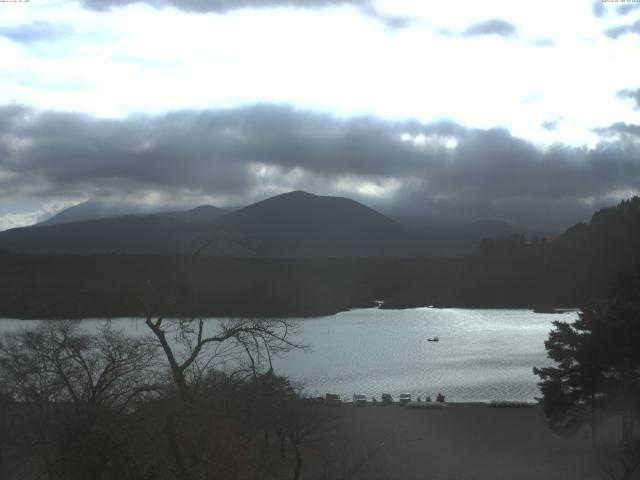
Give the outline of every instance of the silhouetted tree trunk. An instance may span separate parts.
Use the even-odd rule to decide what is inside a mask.
[[[177,361],[172,348],[167,340],[165,331],[161,327],[163,319],[159,318],[154,321],[149,317],[148,317],[145,322],[158,340],[169,364],[173,379],[176,386],[183,401],[187,402],[189,398],[189,391],[184,371],[188,366],[187,364],[179,365]]]
[[[159,343],[167,359],[174,382],[183,402],[188,404],[192,399],[192,388],[198,381],[204,369],[210,367],[216,353],[203,351],[208,346],[229,343],[231,348],[237,348],[238,357],[248,359],[250,372],[255,377],[261,368],[265,370],[272,369],[272,357],[293,349],[305,349],[305,345],[294,343],[290,337],[295,331],[293,324],[284,320],[235,319],[219,322],[216,334],[206,335],[204,329],[204,322],[202,318],[174,321],[167,321],[160,317],[154,320],[148,316],[145,322]],[[167,338],[167,332],[171,329],[185,351],[178,357],[175,346],[170,344]],[[242,368],[244,362],[239,361],[238,368]]]
[[[302,458],[299,447],[297,446],[296,445],[295,452],[296,463],[295,465],[294,480],[299,480],[300,476],[302,462]]]
[[[279,440],[280,452],[280,456],[283,460],[284,459],[286,455],[285,446],[286,439],[286,435],[284,431],[277,429],[276,432],[277,436]]]

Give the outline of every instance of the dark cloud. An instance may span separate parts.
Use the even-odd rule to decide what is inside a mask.
[[[480,130],[467,128],[452,122],[421,123],[414,121],[392,122],[370,117],[342,118],[275,105],[261,105],[226,110],[178,111],[156,116],[133,116],[119,120],[95,118],[80,114],[40,111],[18,106],[0,107],[0,195],[5,200],[27,195],[48,198],[74,197],[125,198],[153,194],[175,199],[212,195],[238,204],[294,189],[350,196],[378,208],[396,209],[457,219],[499,218],[518,224],[548,228],[563,228],[582,218],[617,193],[637,189],[640,184],[640,148],[637,141],[638,126],[622,124],[601,132],[604,141],[592,150],[559,145],[544,150],[501,129]],[[381,188],[394,185],[388,196],[373,197],[358,193],[364,184]]]
[[[640,8],[640,4],[639,2],[636,2],[632,3],[627,3],[623,5],[618,5],[616,9],[616,12],[620,15],[624,16],[633,11]]]
[[[611,2],[607,5],[601,0],[594,0],[592,4],[592,11],[595,17],[601,18],[607,13],[612,12],[620,16],[625,16],[631,12],[635,10],[640,8],[640,2],[631,2],[620,4],[615,4],[615,2]]]
[[[246,8],[270,8],[284,6],[302,8],[318,8],[342,5],[366,6],[370,4],[370,0],[82,0],[82,3],[89,8],[97,10],[107,10],[113,7],[122,7],[130,4],[139,3],[146,3],[156,8],[171,7],[190,12],[208,12],[225,13],[234,10]]]
[[[391,29],[398,29],[407,28],[415,22],[414,18],[387,14],[376,9],[368,2],[361,2],[360,10],[366,15],[382,23]]]
[[[67,26],[60,25],[44,22],[35,22],[31,23],[13,26],[0,27],[0,35],[18,43],[29,44],[41,42],[53,42],[59,40],[72,34],[72,29]]]
[[[146,3],[156,8],[173,7],[187,12],[202,13],[216,13],[223,14],[235,10],[246,8],[263,9],[281,7],[290,7],[304,9],[312,9],[348,5],[356,7],[365,15],[383,24],[389,29],[399,29],[409,27],[415,20],[409,17],[387,14],[375,8],[370,0],[82,0],[82,4],[89,8],[100,11],[104,11],[137,3]]]
[[[605,30],[605,35],[611,38],[617,38],[623,35],[631,33],[632,34],[640,34],[640,20],[639,20],[631,24],[616,26]]]
[[[553,40],[549,38],[528,38],[520,36],[517,26],[505,20],[495,18],[469,25],[465,30],[456,32],[448,29],[439,29],[437,30],[441,35],[454,38],[459,38],[485,36],[490,36],[494,35],[508,39],[518,39],[527,45],[535,47],[552,47],[556,45]]]
[[[595,16],[599,18],[603,16],[605,13],[605,9],[602,0],[594,0],[592,4],[592,11],[594,15]]]
[[[542,122],[541,125],[542,128],[549,131],[553,131],[557,130],[559,122],[562,120],[558,118],[553,120]]]
[[[618,92],[617,95],[619,98],[628,99],[632,99],[634,100],[636,105],[635,105],[637,109],[640,109],[640,89],[633,90],[629,89],[625,89]]]
[[[498,35],[504,37],[512,37],[517,36],[517,30],[516,26],[502,19],[492,19],[470,25],[465,31],[463,35],[468,36]]]
[[[608,137],[631,137],[631,139],[635,137],[640,140],[640,125],[630,124],[622,122],[618,122],[604,128],[595,129],[595,132],[603,136]]]

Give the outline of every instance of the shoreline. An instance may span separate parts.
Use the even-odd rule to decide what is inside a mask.
[[[441,408],[456,407],[474,407],[483,406],[489,408],[509,408],[513,409],[524,408],[539,408],[540,406],[537,401],[494,400],[492,401],[481,400],[475,401],[447,401],[441,403]],[[367,401],[366,406],[353,405],[353,401],[343,401],[341,405],[335,408],[350,407],[364,408],[371,407],[398,407],[409,408],[395,400],[391,405],[383,405],[381,401],[375,402]],[[438,402],[413,401],[409,403],[424,405],[438,405]],[[438,409],[439,407],[433,408]]]
[[[468,310],[502,311],[507,310],[524,310],[539,314],[561,314],[580,311],[580,307],[566,307],[540,308],[533,306],[480,306],[458,305],[443,305],[403,306],[386,307],[373,305],[357,306],[335,310],[322,311],[301,315],[225,315],[221,314],[201,315],[164,315],[160,314],[148,315],[140,315],[88,316],[79,314],[75,315],[51,315],[44,319],[42,316],[32,315],[13,316],[0,313],[0,321],[6,320],[35,321],[58,320],[118,320],[143,319],[148,316],[153,317],[161,316],[168,319],[175,318],[202,318],[206,319],[223,318],[237,319],[244,318],[268,319],[277,318],[289,318],[295,320],[301,320],[326,317],[330,317],[354,310],[366,310],[401,311],[405,310],[424,309],[445,310],[449,309]]]

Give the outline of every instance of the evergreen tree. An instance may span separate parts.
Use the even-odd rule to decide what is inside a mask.
[[[549,357],[557,364],[553,367],[534,368],[534,373],[542,379],[539,385],[543,396],[539,398],[552,429],[561,434],[571,434],[584,425],[590,423],[595,442],[597,421],[612,415],[621,415],[623,440],[627,441],[632,437],[634,420],[638,415],[638,405],[640,398],[640,319],[640,304],[617,299],[612,301],[598,303],[581,309],[578,320],[572,323],[556,321],[545,345]]]

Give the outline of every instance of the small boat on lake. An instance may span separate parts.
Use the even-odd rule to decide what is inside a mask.
[[[432,338],[428,338],[427,341],[432,342],[439,342],[439,337],[436,336]]]

